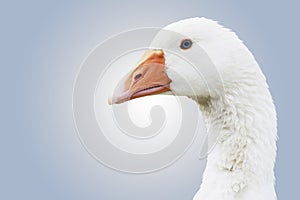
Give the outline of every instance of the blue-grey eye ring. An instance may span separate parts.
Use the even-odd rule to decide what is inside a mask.
[[[180,48],[185,50],[191,48],[192,44],[192,40],[190,39],[184,39],[181,41]]]

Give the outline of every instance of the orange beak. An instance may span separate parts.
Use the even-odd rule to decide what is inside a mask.
[[[170,91],[169,85],[171,82],[165,71],[165,61],[164,52],[161,50],[149,50],[145,52],[145,53],[135,69],[134,69],[126,76],[120,81],[115,90],[113,97],[109,100],[109,104],[117,104],[137,98],[161,93],[168,91]]]

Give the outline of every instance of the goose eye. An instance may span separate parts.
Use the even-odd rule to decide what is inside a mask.
[[[189,49],[192,45],[192,40],[190,39],[186,39],[182,40],[180,47],[182,49]]]

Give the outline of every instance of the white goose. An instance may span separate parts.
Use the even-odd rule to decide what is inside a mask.
[[[265,78],[253,56],[236,34],[220,25],[215,21],[204,18],[190,18],[166,26],[163,30],[168,30],[181,34],[167,34],[158,33],[153,42],[154,49],[147,51],[137,66],[122,82],[118,87],[111,103],[120,103],[131,99],[154,94],[173,94],[190,97],[197,102],[204,116],[208,131],[212,133],[217,130],[219,134],[216,144],[208,156],[207,163],[200,189],[195,196],[194,200],[230,200],[235,199],[248,200],[273,200],[277,198],[274,187],[274,166],[276,155],[277,123],[275,108]],[[165,49],[182,54],[186,58],[197,58],[196,67],[204,76],[200,79],[188,62],[183,62],[181,58],[171,53]],[[209,62],[204,61],[208,56],[214,65],[208,66]],[[200,53],[197,46],[204,50],[206,54]],[[188,80],[191,87],[182,80]]]

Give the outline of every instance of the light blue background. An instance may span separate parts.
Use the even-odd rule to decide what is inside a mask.
[[[77,137],[72,117],[72,88],[74,79],[82,61],[95,46],[112,35],[131,28],[150,26],[163,26],[180,19],[195,16],[203,16],[217,20],[226,26],[233,29],[252,51],[267,77],[277,107],[279,124],[278,154],[276,167],[277,191],[279,199],[298,199],[299,183],[299,107],[299,34],[299,5],[293,1],[263,1],[255,0],[246,2],[236,1],[193,0],[187,1],[162,1],[152,0],[150,1],[36,1],[9,1],[0,3],[1,98],[0,187],[0,199],[75,199],[107,199],[111,200],[126,199],[167,199],[178,200],[191,199],[199,187],[202,170],[200,162],[188,154],[172,166],[157,173],[137,176],[116,172],[101,165],[86,152]]]

